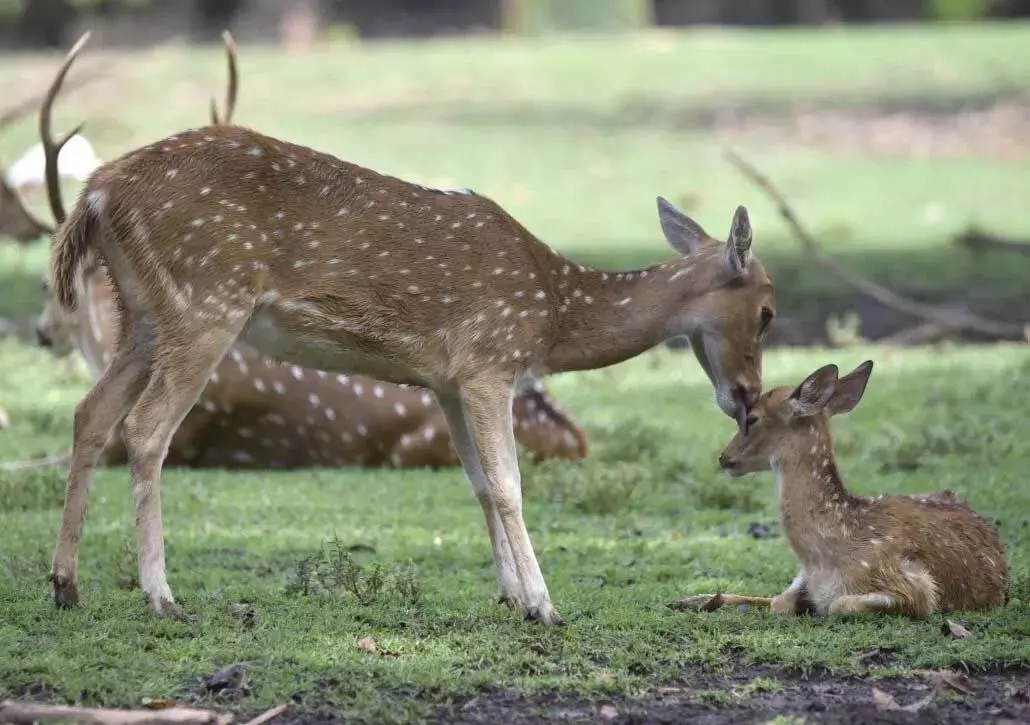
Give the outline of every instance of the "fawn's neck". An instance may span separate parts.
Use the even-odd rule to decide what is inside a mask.
[[[824,553],[835,537],[845,542],[849,534],[848,523],[854,512],[854,498],[845,489],[835,462],[832,438],[825,421],[816,421],[804,430],[796,431],[772,460],[772,467],[777,479],[781,518],[792,545],[803,560],[807,552],[817,557]]]
[[[627,360],[678,334],[689,334],[690,329],[676,329],[689,325],[690,301],[706,291],[706,279],[698,270],[698,261],[692,256],[642,269],[620,272],[608,272],[588,268],[565,259],[559,259],[550,270],[553,296],[557,311],[553,342],[543,366],[549,373],[601,368]]]

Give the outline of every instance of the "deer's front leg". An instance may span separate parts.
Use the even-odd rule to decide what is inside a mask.
[[[454,444],[467,476],[483,508],[492,545],[502,599],[522,606],[528,618],[550,625],[562,625],[563,621],[553,607],[523,519],[521,485],[512,422],[511,381],[489,380],[466,386],[453,395],[437,395],[446,416]]]

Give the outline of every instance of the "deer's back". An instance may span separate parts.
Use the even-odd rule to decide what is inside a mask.
[[[277,315],[269,323],[281,327],[297,313],[294,325],[337,326],[353,346],[396,355],[411,347],[436,348],[443,358],[476,354],[483,362],[527,359],[546,342],[554,314],[549,266],[561,260],[492,201],[477,195],[431,190],[351,164],[321,153],[238,127],[210,127],[182,133],[130,153],[102,167],[90,180],[89,191],[98,192],[119,243],[111,253],[125,258],[136,276],[151,283],[131,286],[154,298],[141,301],[147,309],[173,306],[169,296],[178,298],[179,310],[215,320],[265,307]]]
[[[964,609],[1001,604],[1007,601],[1008,573],[1004,547],[996,528],[964,502],[949,492],[935,494],[886,497],[870,501],[878,529],[893,539],[893,545],[900,555],[925,567],[938,584],[940,606],[946,609]]]

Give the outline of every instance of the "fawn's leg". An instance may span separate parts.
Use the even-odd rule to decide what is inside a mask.
[[[159,617],[182,618],[166,579],[161,502],[161,469],[173,436],[184,418],[199,397],[211,373],[234,341],[238,330],[217,329],[182,336],[178,345],[165,347],[148,385],[124,421],[125,439],[133,481],[138,547],[139,583],[153,613]]]
[[[66,493],[59,536],[53,559],[50,577],[57,607],[73,607],[78,601],[77,577],[78,549],[83,534],[85,510],[94,468],[113,430],[143,391],[150,373],[150,350],[141,341],[146,337],[129,333],[126,344],[120,345],[113,360],[93,387],[75,408],[73,448],[69,466]]]
[[[524,607],[527,617],[551,625],[562,625],[563,621],[553,607],[523,519],[521,483],[512,423],[512,386],[510,381],[487,379],[465,385],[458,396],[450,396],[446,403],[441,402],[466,473],[484,509],[499,571],[501,566],[513,567],[517,578],[517,602]],[[501,592],[510,599],[510,586]]]
[[[671,606],[677,609],[687,609],[699,607],[717,602],[717,605],[708,611],[725,606],[738,606],[745,605],[763,607],[769,607],[772,599],[767,597],[719,593],[718,595],[714,594],[695,595],[683,598],[674,602]]]
[[[897,612],[899,608],[897,600],[891,595],[884,593],[870,593],[858,595],[843,595],[832,602],[828,609],[828,614],[837,614],[841,615],[880,612]]]
[[[778,615],[797,614],[802,613],[809,608],[807,588],[807,579],[802,571],[795,578],[787,589],[770,601],[770,612]]]

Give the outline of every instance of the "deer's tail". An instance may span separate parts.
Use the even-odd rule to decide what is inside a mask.
[[[55,234],[51,252],[51,287],[60,306],[68,311],[72,311],[77,307],[76,290],[76,278],[85,263],[94,256],[98,229],[104,198],[103,192],[93,191],[86,194],[82,203],[76,204],[68,217]]]

